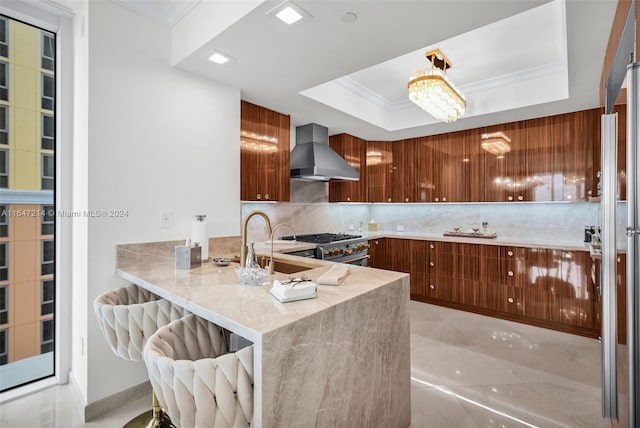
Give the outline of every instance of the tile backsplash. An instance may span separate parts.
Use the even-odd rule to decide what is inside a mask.
[[[466,228],[488,221],[488,229],[505,238],[526,238],[562,243],[576,243],[583,239],[585,225],[599,225],[599,204],[583,202],[565,203],[561,202],[541,203],[475,203],[401,204],[337,203],[248,203],[243,203],[243,217],[251,211],[257,209],[265,211],[272,221],[273,225],[284,222],[292,225],[298,234],[320,232],[356,232],[361,221],[366,232],[369,220],[374,219],[378,224],[378,231],[397,231],[402,229],[406,232],[439,234],[455,226]],[[262,221],[258,219],[249,223],[249,233],[253,241],[268,240],[267,234]]]
[[[298,234],[322,232],[357,232],[361,222],[366,233],[369,220],[373,219],[377,222],[379,231],[395,232],[401,229],[408,233],[442,234],[444,230],[459,226],[466,228],[486,221],[490,230],[505,238],[519,238],[540,241],[577,244],[583,240],[585,226],[600,225],[600,204],[585,202],[523,202],[501,203],[432,203],[428,204],[414,203],[405,204],[363,203],[328,203],[328,184],[323,182],[311,182],[291,180],[291,202],[281,203],[264,203],[242,202],[242,218],[252,210],[258,209],[266,212],[274,225],[285,222],[292,225]],[[619,202],[617,208],[617,247],[623,249],[626,245],[625,229],[627,202]],[[267,240],[268,236],[260,218],[249,223],[249,235],[253,241]],[[281,235],[291,234],[285,227]]]

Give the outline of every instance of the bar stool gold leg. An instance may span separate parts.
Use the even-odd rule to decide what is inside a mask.
[[[171,421],[169,417],[161,407],[154,390],[152,397],[153,403],[153,409],[145,412],[126,423],[122,428],[176,428]]]
[[[153,418],[151,422],[147,426],[147,428],[176,428],[171,421],[168,415],[161,407],[154,390],[152,395],[153,405]]]

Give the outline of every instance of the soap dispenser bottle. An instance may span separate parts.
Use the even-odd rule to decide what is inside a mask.
[[[245,266],[248,268],[253,268],[258,266],[257,261],[257,259],[254,248],[254,243],[252,242],[247,254],[245,262]]]

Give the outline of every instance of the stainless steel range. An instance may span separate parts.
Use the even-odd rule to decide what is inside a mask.
[[[318,233],[320,234],[297,235],[296,238],[299,242],[316,243],[315,258],[341,263],[345,263],[363,266],[367,266],[369,244],[367,238],[358,235],[354,235],[339,233]],[[285,240],[293,240],[294,236],[287,236],[279,238]]]

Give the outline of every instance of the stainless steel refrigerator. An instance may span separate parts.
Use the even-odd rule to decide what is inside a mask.
[[[603,417],[611,418],[613,426],[635,427],[640,426],[640,294],[638,275],[640,260],[640,211],[638,203],[639,176],[638,172],[639,154],[637,147],[640,140],[640,63],[636,62],[635,43],[635,1],[630,9],[617,50],[606,80],[605,113],[602,118],[601,213],[601,285],[600,289],[602,304],[602,391]],[[626,86],[626,126],[620,125],[613,106],[622,86]],[[626,133],[626,147],[622,150],[617,146],[619,133]],[[619,199],[621,184],[626,186],[626,202]],[[622,279],[626,279],[626,287],[617,287]],[[618,160],[618,154],[627,153]]]

